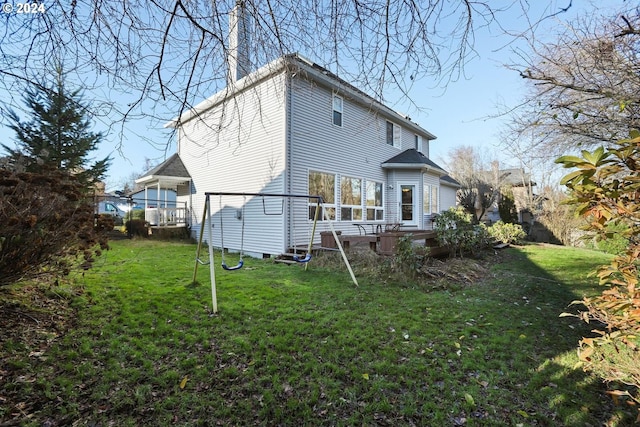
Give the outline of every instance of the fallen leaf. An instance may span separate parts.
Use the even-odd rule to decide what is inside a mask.
[[[364,373],[363,375],[362,373],[362,377],[366,380],[369,380],[369,375],[368,373]]]
[[[473,396],[466,392],[464,396],[467,403],[472,406],[475,406],[475,402]]]
[[[179,387],[181,388],[179,389],[184,389],[188,380],[188,376],[185,376],[180,383]]]

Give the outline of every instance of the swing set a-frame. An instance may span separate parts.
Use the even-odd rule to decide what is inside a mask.
[[[271,197],[285,199],[293,199],[302,198],[315,201],[316,205],[312,230],[305,256],[301,258],[294,254],[293,259],[297,262],[305,265],[305,271],[311,258],[312,246],[318,220],[319,211],[322,211],[324,221],[327,223],[332,234],[353,282],[357,287],[358,284],[343,247],[330,219],[326,215],[322,197],[318,195],[263,193],[214,192],[206,192],[202,219],[196,255],[193,277],[193,284],[196,280],[198,265],[209,265],[211,281],[212,307],[213,313],[218,313],[217,300],[215,266],[213,242],[213,230],[211,202],[211,197],[236,196],[244,197],[246,203],[246,197],[262,197],[264,207],[264,199]],[[232,271],[240,270],[244,265],[243,255],[244,243],[244,224],[245,220],[244,209],[245,203],[243,203],[241,214],[242,223],[240,257],[238,264],[234,266],[228,266],[225,261],[224,250],[222,213],[220,210],[221,266],[223,270]],[[205,228],[207,228],[208,254],[208,262],[202,261],[200,257]]]

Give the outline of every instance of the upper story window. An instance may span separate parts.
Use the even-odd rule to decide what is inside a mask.
[[[318,220],[324,220],[324,213],[331,220],[335,219],[336,202],[335,197],[335,187],[336,175],[322,172],[309,171],[308,182],[309,194],[322,196],[324,204],[325,212],[318,212]],[[317,199],[309,199],[309,219],[312,220],[314,219],[317,206]]]
[[[334,125],[342,127],[343,105],[343,98],[337,95],[333,95],[333,123]]]
[[[397,148],[401,147],[401,127],[387,120],[386,125],[386,143],[393,146]]]
[[[414,147],[417,151],[422,152],[422,138],[420,135],[416,134],[414,136]]]

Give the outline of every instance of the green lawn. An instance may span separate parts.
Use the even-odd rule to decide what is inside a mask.
[[[263,260],[245,259],[245,267],[232,273],[216,269],[219,313],[212,316],[208,268],[199,268],[198,285],[191,285],[195,253],[194,244],[136,240],[112,242],[112,249],[99,258],[92,270],[74,279],[85,292],[69,296],[78,314],[75,327],[59,338],[44,353],[7,339],[2,343],[0,373],[11,380],[0,383],[0,423],[17,421],[24,425],[158,426],[169,425],[292,425],[544,426],[629,425],[635,418],[632,407],[614,406],[600,381],[582,372],[575,353],[577,342],[589,329],[574,318],[558,318],[572,300],[600,291],[587,273],[608,258],[597,252],[549,246],[528,245],[487,256],[485,278],[472,284],[453,284],[436,289],[403,280],[375,279],[371,273],[359,277],[360,287],[354,287],[344,266],[310,262],[308,271]],[[229,265],[238,260],[230,254]]]

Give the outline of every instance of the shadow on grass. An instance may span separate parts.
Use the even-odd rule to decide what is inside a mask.
[[[557,317],[588,288],[586,274],[594,260],[576,259],[583,252],[547,253],[538,246],[507,250],[492,262],[485,281],[439,290],[418,286],[407,280],[395,284],[383,278],[362,280],[356,289],[343,267],[311,265],[309,271],[251,259],[241,271],[225,272],[216,264],[219,314],[210,318],[211,291],[207,268],[199,271],[197,279],[201,286],[189,286],[194,267],[195,245],[132,240],[117,243],[101,263],[80,280],[86,293],[77,303],[80,319],[76,329],[60,340],[46,356],[25,352],[5,390],[6,410],[0,411],[0,422],[24,421],[24,425],[209,425],[214,422],[223,425],[466,425],[470,426],[537,425],[556,426],[623,425],[632,418],[621,408],[612,406],[600,382],[575,367],[577,342],[589,329],[576,319]],[[229,262],[237,261],[237,255],[229,255]]]
[[[538,357],[544,358],[538,366],[532,365],[529,387],[541,404],[546,401],[549,408],[561,416],[562,425],[580,426],[592,424],[595,420],[602,425],[611,426],[633,425],[638,414],[637,409],[622,402],[615,402],[606,394],[607,386],[595,376],[584,372],[577,356],[578,341],[583,337],[594,336],[594,327],[574,317],[559,317],[562,312],[577,313],[585,306],[570,303],[581,300],[585,296],[597,294],[603,290],[597,286],[597,279],[591,276],[596,266],[606,263],[608,256],[598,252],[582,251],[551,245],[532,245],[510,250],[505,256],[505,261],[495,266],[496,280],[509,283],[515,299],[512,309],[521,318],[534,318],[530,323]]]

